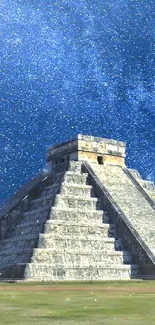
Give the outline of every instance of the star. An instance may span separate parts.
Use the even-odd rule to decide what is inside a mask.
[[[130,1],[120,0],[113,1],[71,0],[56,1],[42,0],[31,1],[27,0],[15,0],[10,4],[7,0],[2,0],[0,7],[0,65],[1,69],[0,88],[0,176],[1,182],[0,203],[5,202],[7,198],[23,184],[34,176],[41,170],[46,170],[45,159],[47,148],[52,145],[74,138],[79,133],[125,141],[127,145],[127,165],[138,170],[144,178],[155,180],[155,124],[154,101],[155,96],[154,85],[154,16],[155,4],[153,0]]]

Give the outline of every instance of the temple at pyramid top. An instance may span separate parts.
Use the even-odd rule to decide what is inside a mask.
[[[79,134],[76,139],[71,140],[54,146],[49,148],[47,155],[48,166],[53,166],[58,164],[66,160],[82,161],[85,160],[90,161],[95,163],[107,165],[108,164],[125,166],[125,153],[126,145],[124,142],[115,140],[85,135]]]

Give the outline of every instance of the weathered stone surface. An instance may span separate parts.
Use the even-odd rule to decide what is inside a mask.
[[[52,207],[49,215],[49,219],[53,220],[53,223],[55,219],[68,224],[73,224],[81,222],[86,223],[90,223],[88,224],[95,223],[97,227],[97,225],[101,225],[103,221],[104,217],[105,217],[108,222],[108,217],[106,213],[100,210],[82,210],[75,211],[75,209],[69,208],[63,208],[63,210],[58,207]]]
[[[124,172],[120,167],[114,166],[101,166],[93,164],[93,169],[100,179],[104,184],[113,198],[117,203],[128,219],[152,252],[155,252],[155,210],[153,210],[151,206],[143,196],[134,185],[130,179]]]
[[[40,198],[33,200],[30,207],[30,211],[32,211],[37,209],[46,207],[51,205],[52,203],[52,199],[53,199],[51,195],[49,196],[44,196]]]
[[[35,249],[34,252],[32,259],[32,263],[36,261],[40,263],[51,263],[58,266],[59,265],[67,265],[71,267],[79,267],[79,265],[81,265],[89,267],[96,264],[96,268],[100,263],[100,267],[102,266],[112,264],[110,265],[117,264],[125,263],[127,264],[132,263],[132,258],[131,254],[127,251],[122,252],[118,251],[117,251],[106,253],[89,252],[85,253],[72,251],[65,251],[64,253],[64,250],[58,252],[50,249]]]
[[[61,206],[61,208],[69,208],[74,209],[77,211],[78,209],[85,210],[94,210],[99,207],[98,199],[96,198],[89,198],[77,196],[69,195],[64,195],[58,194],[55,200],[55,206]]]
[[[113,164],[119,164],[125,166],[124,162],[125,152],[125,143],[119,141],[107,139],[100,138],[91,136],[81,135],[79,134],[76,140],[69,141],[53,147],[48,150],[47,156],[47,160],[50,165],[56,165],[62,161],[67,160],[85,160],[92,161],[96,163],[98,162],[98,157],[101,157],[104,163]]]
[[[110,224],[107,211],[101,210],[101,200],[95,197],[93,187],[87,184],[88,175],[81,173],[82,162],[70,162],[68,171],[64,172],[59,172],[54,175],[52,184],[44,185],[38,197],[32,199],[29,204],[27,212],[23,212],[22,218],[12,231],[10,238],[0,241],[0,270],[3,276],[12,274],[14,278],[19,274],[30,280],[88,280],[92,279],[96,280],[113,279],[129,279],[135,276],[139,270],[133,259],[132,255],[126,249],[121,239],[115,239],[115,228],[114,224]],[[25,264],[25,273],[23,273]],[[17,265],[17,274],[16,269],[15,265]],[[12,271],[9,271],[9,266]]]
[[[35,210],[26,212],[24,213],[24,217],[22,221],[21,220],[21,224],[24,224],[28,222],[34,222],[39,223],[37,222],[43,221],[43,222],[47,219],[49,210],[50,209],[50,205],[46,205],[45,207],[39,208]]]
[[[64,195],[68,194],[66,195],[71,195],[83,197],[86,197],[91,198],[89,197],[93,194],[92,191],[92,186],[80,184],[81,185],[77,184],[74,184],[71,186],[68,184],[64,182],[65,183],[62,183],[60,190],[60,194]]]
[[[44,197],[52,196],[53,197],[57,192],[59,188],[60,184],[58,183],[54,183],[54,184],[47,186],[44,188],[41,194],[41,198]]]
[[[88,223],[88,225],[85,224],[87,223],[82,222],[82,221],[74,224],[72,220],[66,224],[67,223],[61,223],[61,220],[57,221],[59,220],[54,221],[54,220],[50,222],[48,220],[45,225],[44,230],[46,234],[57,234],[57,232],[60,236],[62,234],[63,236],[67,234],[76,235],[80,236],[81,235],[91,235],[89,234],[96,235],[101,235],[104,237],[114,237],[115,231],[114,225],[105,224],[98,226],[94,223]]]
[[[78,172],[68,171],[67,170],[63,177],[63,181],[69,184],[79,184],[77,185],[81,184],[86,185],[87,176],[89,175],[86,174],[82,174]]]
[[[69,155],[70,159],[93,160],[90,164],[94,173],[94,181],[90,182],[90,170],[85,168],[86,173],[81,172],[81,168],[85,164],[81,161],[69,161],[54,167],[52,174],[42,181],[35,183],[35,191],[31,188],[31,193],[24,197],[20,205],[16,205],[1,222],[0,259],[0,278],[8,276],[12,278],[21,277],[31,280],[105,280],[128,279],[137,277],[142,270],[148,274],[154,274],[154,268],[150,265],[146,267],[147,261],[155,257],[155,205],[151,198],[155,198],[155,188],[153,182],[142,180],[138,172],[134,170],[128,170],[124,168],[125,144],[116,141],[91,137],[80,136],[72,143],[68,142],[63,148],[61,146],[55,147],[55,153],[59,152],[60,158],[64,158],[63,154]],[[97,190],[97,179],[103,184],[106,193]],[[133,229],[127,228],[121,219],[121,212]],[[151,254],[151,258],[144,251],[140,241],[145,244]],[[134,241],[125,241],[125,237],[130,237],[132,231]],[[137,260],[140,251],[142,258]],[[107,198],[107,192],[113,200]],[[137,265],[140,261],[141,270]],[[132,254],[130,248],[130,242],[132,247]],[[114,208],[117,202],[117,209]]]
[[[114,224],[108,224],[108,216],[106,211],[97,210],[97,208],[101,209],[100,200],[90,196],[93,192],[91,186],[86,185],[87,179],[87,174],[81,174],[81,163],[79,169],[78,162],[72,163],[69,168],[70,170],[64,175],[62,183],[60,187],[60,194],[56,195],[55,201],[50,213],[49,218],[46,222],[44,228],[44,234],[39,235],[38,247],[34,251],[31,259],[31,263],[27,264],[25,272],[25,277],[30,279],[61,280],[89,280],[91,276],[94,279],[128,279],[138,273],[138,266],[133,264],[133,259],[130,253],[126,251],[120,239],[115,240],[115,229]],[[103,223],[104,217],[107,223]],[[130,264],[126,268],[125,264]],[[92,269],[91,273],[88,269]]]
[[[119,279],[122,280],[128,280],[137,273],[137,266],[117,264],[117,265],[110,266],[112,265],[105,266],[104,268],[83,267],[73,268],[64,268],[60,267],[56,268],[55,269],[51,267],[51,264],[47,264],[31,263],[26,269],[25,274],[26,278],[40,280],[51,280],[55,281],[68,280],[77,280],[81,281],[81,279],[84,280],[110,280],[108,279],[115,280]]]
[[[28,207],[28,212],[23,212],[17,223],[17,217],[15,224],[11,218],[11,215],[13,212],[9,215],[10,221],[14,227],[10,227],[9,231],[7,231],[7,236],[3,239],[0,240],[0,278],[5,278],[9,277],[13,278],[24,277],[24,270],[25,266],[30,260],[33,252],[33,248],[37,246],[38,239],[39,233],[43,231],[44,223],[47,219],[49,214],[51,203],[55,196],[56,192],[51,193],[50,197],[42,197],[42,193],[44,188],[47,184],[51,182],[49,177],[49,181],[42,186],[42,190],[36,191],[41,198],[35,199],[32,198],[29,202]],[[20,269],[19,265],[23,265]],[[8,230],[8,226],[6,225],[6,226]]]

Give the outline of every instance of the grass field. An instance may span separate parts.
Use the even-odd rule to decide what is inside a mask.
[[[45,325],[49,324],[60,325],[75,325],[79,324],[92,325],[98,325],[102,324],[107,325],[155,325],[155,282],[151,281],[133,281],[129,282],[115,282],[89,283],[77,283],[33,284],[35,283],[27,284],[18,283],[16,284],[0,284],[0,324],[11,325]]]

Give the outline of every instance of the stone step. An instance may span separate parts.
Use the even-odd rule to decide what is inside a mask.
[[[23,263],[29,263],[31,259],[33,252],[33,245],[29,246],[26,248],[21,248],[17,246],[16,247],[4,249],[4,251],[0,252],[0,268],[13,265],[17,265]]]
[[[49,235],[49,238],[52,238],[53,234],[55,236],[60,235],[58,236],[72,235],[72,239],[73,238],[78,235],[79,236],[83,235],[86,236],[93,235],[94,237],[97,236],[114,237],[115,233],[115,230],[114,225],[104,224],[97,226],[95,224],[91,225],[92,224],[84,225],[74,224],[72,220],[72,224],[68,225],[69,224],[65,225],[57,222],[48,222],[50,221],[46,222],[44,229],[44,233]]]
[[[13,251],[20,247],[21,251],[23,248],[26,249],[32,247],[32,248],[36,247],[36,246],[38,239],[39,236],[35,234],[31,234],[27,235],[22,234],[22,235],[7,239],[3,240],[0,241],[0,251],[6,250],[10,250],[10,254],[11,253],[15,252]]]
[[[39,223],[33,222],[34,223],[30,222],[32,223],[19,224],[21,225],[16,226],[15,230],[12,233],[12,237],[23,235],[28,235],[29,237],[29,234],[35,234],[37,235],[43,231],[44,227],[44,223],[42,222],[37,222]]]
[[[8,281],[8,279],[13,280],[23,280],[24,276],[25,268],[27,264],[25,263],[19,263],[21,264],[17,264],[6,266],[0,266],[0,279]]]
[[[131,264],[133,259],[132,258],[131,254],[127,251],[122,252],[118,252],[116,251],[112,253],[108,253],[104,254],[96,252],[92,253],[82,253],[80,254],[79,252],[75,253],[75,252],[70,253],[62,251],[64,252],[59,253],[55,251],[55,252],[49,249],[34,249],[33,254],[31,261],[33,262],[46,263],[52,263],[56,266],[61,265],[69,267],[79,267],[77,266],[85,267],[92,266],[96,264],[96,268],[98,266],[103,267],[110,264],[127,264]]]
[[[46,235],[42,234],[39,234],[38,248],[56,248],[57,246],[57,250],[64,248],[65,250],[68,249],[78,249],[82,251],[84,253],[86,249],[86,251],[90,250],[90,252],[102,250],[104,252],[113,252],[115,251],[115,247],[117,247],[117,240],[116,242],[114,238],[103,238],[105,237],[98,239],[90,239],[86,238],[89,236],[86,236],[82,238],[73,238],[65,236],[58,238],[54,237],[56,238],[49,239]]]
[[[79,227],[77,226],[83,227],[81,226],[92,227],[99,227],[103,225],[107,225],[107,226],[110,224],[106,223],[102,223],[102,220],[101,220],[97,222],[94,222],[96,221],[89,219],[91,220],[86,220],[86,221],[82,219],[72,219],[74,220],[70,219],[70,220],[68,219],[66,223],[66,220],[60,219],[50,219],[46,221],[45,226],[48,225],[48,227],[52,227],[52,225],[57,226],[55,225],[64,226],[70,227],[71,226],[75,226]]]
[[[86,255],[91,254],[98,254],[98,250],[93,246],[91,247],[91,251],[89,246],[81,247],[83,246],[77,247],[72,246],[68,247],[64,247],[62,246],[58,248],[56,245],[54,245],[50,247],[42,247],[39,245],[38,244],[36,248],[34,248],[34,251],[37,250],[40,252],[48,250],[51,254],[58,254],[56,253],[65,254],[86,254]],[[110,243],[111,250],[109,250],[109,246],[107,242],[103,247],[101,251],[103,255],[108,254],[122,253],[127,251],[125,247],[124,247],[120,250],[119,248],[118,250],[116,239],[113,245]],[[110,239],[112,238],[107,238]]]
[[[12,254],[12,250],[8,249],[6,251],[6,249],[1,251],[0,254],[0,259],[4,257],[6,257],[14,254],[15,255],[32,255],[33,249],[32,247],[22,248],[19,246],[18,245]],[[35,251],[38,248],[34,248]]]
[[[80,173],[81,175],[81,172],[82,162],[78,161],[72,161],[74,160],[70,161],[69,160],[68,171],[77,172],[75,173]]]
[[[90,234],[88,229],[88,233],[84,232],[76,232],[75,234],[73,230],[72,234],[70,231],[70,233],[66,231],[66,233],[57,232],[41,233],[39,234],[39,238],[44,238],[48,240],[58,240],[63,238],[65,240],[82,240],[80,241],[87,240],[100,240],[105,239],[105,240],[110,238],[111,239],[115,240],[114,237],[104,236],[103,235],[105,230],[106,233],[107,228],[103,228],[102,227],[103,231],[102,233],[101,230],[102,229],[98,229],[98,232],[95,233],[90,231]],[[100,233],[99,231],[100,230]],[[108,234],[108,231],[107,232]]]
[[[73,221],[68,222],[66,226],[66,221],[58,220],[47,220],[44,226],[44,222],[40,222],[36,223],[36,221],[34,222],[22,223],[16,226],[15,230],[12,233],[12,237],[23,235],[28,235],[28,237],[30,233],[31,235],[35,234],[38,235],[38,234],[43,232],[47,234],[50,233],[65,235],[70,234],[95,234],[93,235],[100,234],[106,237],[114,237],[115,233],[115,229],[113,224],[103,224],[97,225],[93,222],[88,222],[86,225],[86,222],[78,222],[73,223]]]
[[[83,184],[76,184],[64,182],[61,185],[57,183],[55,184],[49,185],[51,186],[46,186],[43,190],[41,194],[41,197],[53,195],[60,189],[60,193],[63,194],[72,195],[76,195],[81,196],[81,195],[90,197],[92,192],[92,186]]]
[[[26,249],[32,249],[37,246],[37,238],[35,238],[35,239],[19,241],[18,243],[18,241],[14,241],[9,243],[10,242],[7,242],[1,246],[0,247],[1,251],[5,250],[8,255],[11,254],[11,255],[15,253],[13,252],[18,249],[20,244],[20,248],[21,250]]]
[[[16,224],[16,228],[21,230],[21,228],[22,228],[26,227],[24,228],[36,226],[36,221],[30,221],[28,222],[23,222],[17,225]],[[38,221],[37,225],[41,225],[44,223],[42,221]],[[51,222],[53,222],[52,219]]]
[[[32,211],[28,211],[24,212],[24,216],[31,215],[35,214],[36,216],[36,214],[44,212],[44,211],[49,209],[49,205],[48,207],[44,207],[36,209]]]
[[[30,211],[31,211],[35,210],[39,208],[43,208],[51,205],[53,200],[53,198],[50,194],[49,196],[44,196],[37,199],[32,200],[30,206]]]
[[[0,242],[0,246],[6,243],[15,242],[28,240],[35,239],[37,236],[34,234],[29,234],[29,236],[26,236],[22,235],[14,237],[7,239],[1,240]]]
[[[82,174],[78,172],[76,172],[66,171],[63,177],[63,182],[74,184],[86,184],[87,182],[87,180],[88,174]]]
[[[1,255],[0,253],[0,267],[4,267],[13,265],[17,265],[23,263],[29,263],[31,259],[32,253],[32,249],[31,252],[27,253],[25,251],[23,255],[23,252],[17,252],[19,253],[13,252],[12,253],[12,254]]]
[[[60,183],[62,180],[66,172],[64,171],[62,172],[58,172],[54,175],[52,180],[52,184],[56,183]]]
[[[50,259],[49,257],[46,261],[44,260],[36,260],[36,258],[29,260],[29,261],[23,258],[23,263],[29,262],[33,263],[37,265],[38,263],[43,265],[48,263],[55,267],[56,268],[64,268],[68,269],[75,268],[90,268],[90,267],[94,269],[97,268],[103,268],[115,265],[132,265],[129,263],[127,263],[120,258],[116,258],[113,260],[109,258],[109,260],[97,261],[95,261],[92,257],[92,259],[87,258],[83,259],[66,261],[56,260],[56,258]],[[4,265],[8,265],[7,263]]]
[[[60,194],[65,195],[69,195],[69,196],[71,195],[83,197],[91,197],[92,195],[92,186],[83,184],[74,184],[70,183],[68,184],[67,182],[63,182],[60,189]]]
[[[60,183],[54,183],[54,184],[47,186],[44,188],[41,194],[41,198],[44,197],[49,196],[53,196],[58,192],[60,185]]]
[[[58,194],[56,197],[55,202],[55,206],[58,207],[56,206],[63,208],[67,207],[69,208],[76,209],[77,212],[79,210],[77,209],[88,210],[94,210],[99,209],[101,208],[100,201],[96,198],[82,198],[84,197],[70,195],[70,196]]]
[[[94,223],[101,224],[103,219],[103,214],[105,213],[101,210],[94,211],[89,209],[85,210],[82,210],[78,209],[78,211],[74,211],[76,210],[71,208],[66,208],[60,209],[57,207],[52,207],[50,212],[49,219],[53,220],[58,219],[63,221],[67,223],[71,221],[76,222],[74,221],[80,222],[78,221],[86,222],[90,222],[91,224],[92,220]]]
[[[28,222],[34,222],[38,223],[40,222],[44,222],[46,221],[49,214],[50,206],[49,204],[48,206],[38,209],[31,211],[25,212],[23,218],[22,223],[21,221],[20,225],[24,224]]]
[[[25,271],[25,278],[29,279],[38,280],[43,280],[47,281],[50,280],[54,281],[69,280],[80,280],[78,281],[85,280],[128,280],[136,275],[137,275],[138,270],[138,266],[136,265],[124,265],[118,264],[114,265],[110,265],[103,268],[95,268],[93,269],[92,267],[88,268],[69,268],[71,269],[65,268],[53,268],[53,264],[49,264],[47,263],[43,264],[37,263],[30,263],[32,264],[27,264]]]
[[[106,228],[110,227],[111,229],[114,228],[114,224],[104,223],[102,221],[102,214],[99,214],[99,216],[97,212],[97,217],[100,217],[98,221],[98,218],[97,220],[95,219],[96,213],[93,215],[93,213],[91,214],[95,217],[93,218],[89,218],[86,220],[83,218],[79,218],[78,220],[78,212],[75,212],[77,219],[75,218],[73,219],[68,217],[67,223],[65,218],[63,219],[54,218],[56,219],[50,219],[46,220],[46,223],[43,222],[38,220],[30,221],[26,222],[22,221],[20,224],[16,225],[16,230],[17,228],[20,232],[21,231],[25,228],[40,226],[41,226],[44,224],[45,226],[48,225],[48,227],[57,226],[68,226],[66,227],[75,226],[83,227],[81,226],[90,227],[102,227]],[[101,211],[96,211],[99,212]]]

